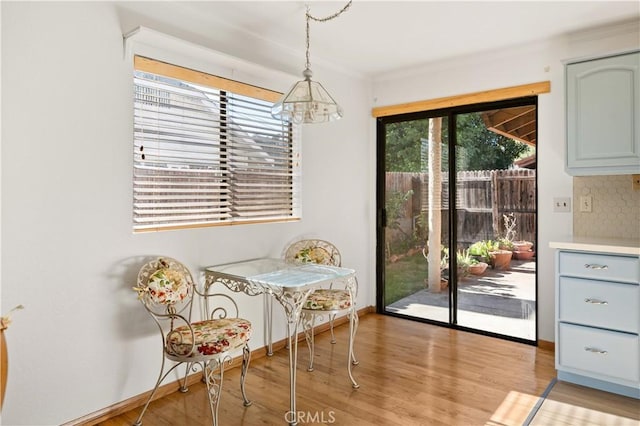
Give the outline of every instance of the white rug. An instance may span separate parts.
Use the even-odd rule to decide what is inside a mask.
[[[640,401],[630,398],[560,381],[553,379],[523,424],[525,426],[554,426],[568,425],[601,426],[638,426],[640,422]]]

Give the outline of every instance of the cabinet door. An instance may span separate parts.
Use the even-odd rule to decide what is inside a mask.
[[[566,68],[567,122],[567,164],[569,173],[576,175],[601,174],[624,174],[640,172],[640,89],[640,52],[571,64]]]

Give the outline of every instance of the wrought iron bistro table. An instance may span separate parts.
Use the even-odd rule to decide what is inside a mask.
[[[290,411],[286,414],[286,418],[290,425],[297,425],[296,396],[297,336],[298,326],[302,308],[307,298],[312,291],[324,284],[339,281],[344,282],[347,287],[353,289],[357,285],[354,269],[309,263],[293,263],[280,259],[263,258],[206,267],[205,271],[205,292],[213,284],[217,282],[221,283],[234,292],[242,292],[249,295],[267,294],[273,297],[267,299],[266,325],[268,354],[272,355],[271,325],[272,311],[271,299],[276,299],[283,307],[287,318],[289,357],[290,398]]]

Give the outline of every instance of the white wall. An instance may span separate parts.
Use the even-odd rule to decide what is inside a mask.
[[[538,214],[538,314],[539,340],[554,341],[554,263],[553,250],[548,247],[549,242],[558,237],[572,234],[572,213],[553,213],[553,197],[572,197],[572,178],[564,172],[565,150],[564,82],[563,61],[578,57],[603,54],[628,49],[638,48],[639,33],[638,22],[627,22],[617,25],[594,29],[551,40],[435,63],[416,69],[401,71],[379,77],[373,84],[373,94],[376,107],[430,99],[550,80],[551,92],[538,97]]]
[[[337,94],[347,114],[344,119],[336,123],[303,129],[303,221],[292,223],[252,225],[140,234],[132,234],[132,87],[131,64],[123,55],[122,34],[134,25],[150,24],[120,12],[107,2],[2,2],[2,236],[2,312],[20,303],[24,305],[7,333],[10,360],[7,392],[2,413],[4,424],[19,425],[61,424],[149,390],[156,379],[162,354],[155,326],[140,305],[131,289],[143,257],[164,254],[183,260],[194,272],[206,265],[268,255],[279,256],[285,244],[300,235],[315,235],[334,241],[342,251],[344,265],[357,269],[361,287],[358,303],[361,308],[375,303],[374,262],[373,179],[369,84],[358,78],[323,70],[323,84]],[[263,346],[262,298],[240,298],[241,311],[256,325],[253,348]],[[274,340],[285,337],[282,316],[278,316]],[[282,91],[294,82],[292,77],[280,78]],[[174,28],[158,24],[155,29],[170,33]]]

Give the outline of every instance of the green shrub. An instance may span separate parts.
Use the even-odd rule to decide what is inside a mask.
[[[490,257],[489,252],[495,251],[499,249],[499,244],[497,241],[487,240],[482,240],[474,243],[469,247],[468,252],[470,256],[474,256],[481,259],[479,260],[483,262],[489,263]]]

